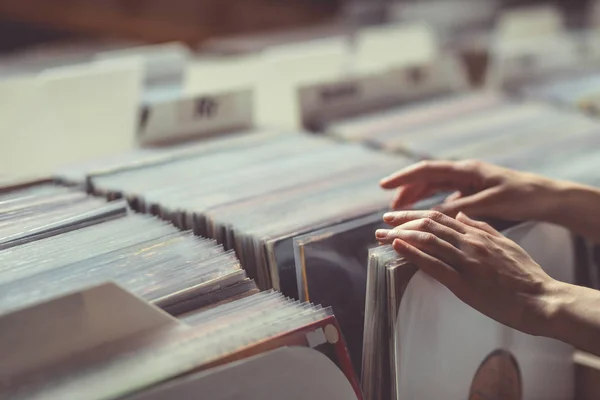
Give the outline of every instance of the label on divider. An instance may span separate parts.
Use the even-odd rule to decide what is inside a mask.
[[[182,96],[169,100],[151,103],[144,106],[140,114],[139,139],[142,144],[152,144],[167,143],[212,136],[219,133],[243,130],[253,128],[253,102],[251,89],[241,91],[216,94],[203,94],[195,96]]]
[[[380,109],[445,93],[456,92],[468,88],[464,73],[459,67],[456,59],[448,57],[432,63],[388,70],[382,73],[351,77],[332,82],[327,82],[301,87],[298,94],[302,117],[303,125],[312,130],[320,130],[327,123],[333,120]]]

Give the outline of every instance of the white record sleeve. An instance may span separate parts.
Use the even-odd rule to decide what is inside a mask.
[[[394,349],[396,364],[397,399],[471,399],[470,389],[475,376],[485,359],[498,349],[509,352],[516,361],[518,373],[495,373],[496,383],[504,389],[516,388],[515,392],[523,391],[521,396],[507,398],[530,400],[558,400],[573,398],[573,348],[556,340],[528,335],[505,326],[485,316],[464,303],[438,282],[419,271],[412,277],[401,300],[396,324]],[[574,257],[571,234],[564,229],[548,224],[529,223],[509,229],[504,234],[519,244],[555,279],[570,282],[574,280]]]

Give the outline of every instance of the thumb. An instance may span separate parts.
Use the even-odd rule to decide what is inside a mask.
[[[474,220],[469,217],[463,212],[459,212],[456,217],[456,220],[460,221],[466,225],[482,230],[492,235],[497,236],[503,236],[499,232],[490,225],[484,222]]]

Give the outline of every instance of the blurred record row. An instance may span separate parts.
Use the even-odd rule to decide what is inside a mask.
[[[576,111],[539,101],[516,100],[495,92],[482,92],[447,97],[408,106],[331,122],[326,129],[327,134],[349,141],[360,142],[386,153],[392,153],[424,159],[478,159],[515,169],[538,173],[557,179],[566,179],[596,186],[600,184],[596,171],[600,161],[600,124],[596,120]]]

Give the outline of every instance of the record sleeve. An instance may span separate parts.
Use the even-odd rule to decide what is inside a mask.
[[[366,288],[366,264],[369,249],[378,245],[374,235],[375,230],[384,226],[382,219],[383,211],[375,214],[323,229],[294,239],[294,251],[299,293],[300,299],[332,307],[347,343],[354,367],[360,377],[361,368]]]

